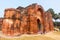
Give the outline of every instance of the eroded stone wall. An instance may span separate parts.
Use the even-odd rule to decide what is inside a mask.
[[[15,35],[28,34],[32,34],[43,33],[47,32],[52,31],[54,27],[53,24],[52,20],[52,16],[50,12],[46,12],[46,14],[42,6],[41,5],[33,4],[26,7],[27,8],[19,7],[17,9],[11,8],[5,9],[3,22],[2,27],[2,32],[6,35],[14,36]]]

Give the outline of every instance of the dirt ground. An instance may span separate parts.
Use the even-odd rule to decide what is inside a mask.
[[[55,32],[49,32],[45,34],[34,34],[30,35],[24,34],[20,36],[18,36],[12,37],[3,35],[1,31],[0,34],[0,40],[60,40],[60,30],[59,32],[53,31]]]

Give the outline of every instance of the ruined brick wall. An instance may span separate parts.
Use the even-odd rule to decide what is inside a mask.
[[[55,30],[54,29],[54,27],[52,19],[52,13],[51,15],[50,11],[46,11],[48,12],[45,12],[45,31],[47,32]]]
[[[16,9],[12,8],[8,8],[10,9],[5,9],[5,12],[3,21],[2,28],[2,32],[7,35],[12,35],[10,36],[14,35],[18,35],[20,32],[19,33],[20,29],[20,18],[19,20],[20,16],[20,11]]]
[[[49,27],[50,31],[53,31],[54,29],[54,27],[52,19],[52,15],[50,11],[46,12],[48,13],[48,15]]]
[[[2,27],[3,18],[0,18],[0,29],[1,31]]]
[[[16,10],[13,8],[8,8],[10,9],[5,9],[4,16],[4,18],[13,18],[14,14],[16,14]]]
[[[42,8],[42,6],[36,4],[33,4],[28,7],[28,13],[30,15],[29,17],[30,17],[30,22],[32,22],[30,26],[31,27],[31,30],[32,32],[35,33],[34,31],[36,31],[36,33],[40,31],[42,34],[44,30],[44,9]],[[42,24],[40,25],[41,27],[38,27],[38,24]],[[35,30],[34,29],[32,30],[32,28],[35,28]],[[39,20],[39,23],[37,21]],[[33,31],[34,30],[34,31]]]
[[[31,5],[30,5],[24,8],[22,7],[15,8],[17,9],[11,8],[5,9],[3,22],[2,27],[2,32],[6,35],[10,35],[11,36],[25,34],[30,34],[41,33],[50,32],[48,31],[53,30],[53,26],[54,28],[52,20],[52,14],[51,16],[50,12],[46,12],[46,14],[42,6],[41,5],[33,4]],[[49,18],[50,18],[50,19],[49,20]]]
[[[50,13],[46,12],[45,13],[45,22],[44,20],[45,24],[45,29],[44,27],[45,31],[45,32],[49,32],[50,31],[49,26],[49,21],[48,14]]]

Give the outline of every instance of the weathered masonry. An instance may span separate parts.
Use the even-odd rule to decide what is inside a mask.
[[[45,12],[42,6],[37,4],[34,4],[30,5],[24,8],[23,7],[19,7],[15,9],[16,8],[9,8],[5,9],[3,22],[2,25],[2,30],[3,34],[12,36],[16,35],[27,34],[31,34],[44,33],[51,31],[55,30],[54,29],[53,23],[52,20],[52,16],[50,12],[48,11],[49,12]]]

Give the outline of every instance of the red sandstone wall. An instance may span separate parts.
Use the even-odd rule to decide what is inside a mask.
[[[4,16],[4,18],[13,18],[14,14],[16,14],[16,10],[13,8],[8,8],[10,9],[5,9]]]
[[[2,27],[3,18],[0,18],[0,29],[1,31]]]
[[[44,29],[45,27],[45,32],[49,32],[50,31],[49,26],[49,21],[48,14],[49,13],[45,12],[45,25]]]
[[[4,18],[2,28],[3,33],[7,35],[11,35],[11,36],[20,34],[20,11],[16,9],[10,8],[11,9],[6,9],[5,12],[4,16],[5,20]]]
[[[49,21],[49,28],[52,32],[54,29],[54,27],[52,19],[52,15],[49,11],[48,13],[48,17]]]
[[[52,15],[48,12],[48,13],[44,13],[44,9],[42,8],[42,6],[36,4],[33,4],[27,7],[26,9],[22,10],[21,9],[19,10],[19,8],[17,9],[10,8],[5,10],[5,14],[4,14],[4,17],[5,19],[3,20],[2,31],[5,35],[10,35],[10,36],[13,36],[13,35],[20,35],[20,34],[30,33],[31,34],[37,33],[40,32],[40,33],[43,33],[43,32],[49,32],[50,30],[53,30],[53,28],[54,26],[53,26],[53,22],[52,22]],[[42,24],[38,27],[38,24]],[[40,29],[39,29],[40,26]],[[25,11],[25,10],[27,10]],[[7,18],[7,19],[6,19]],[[50,19],[49,18],[50,18]]]

